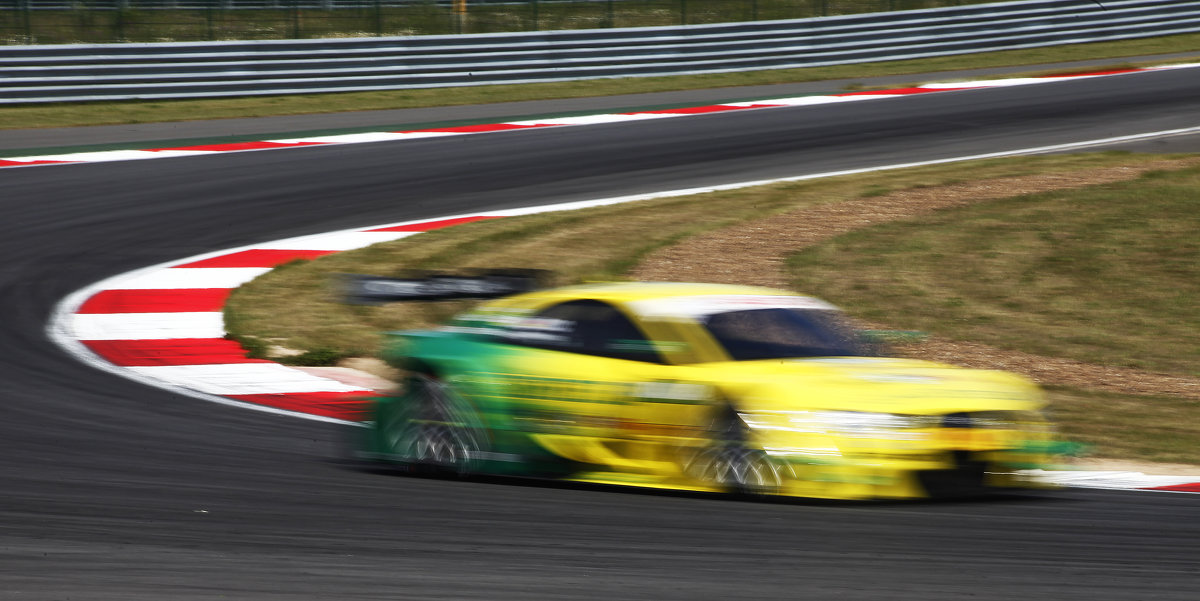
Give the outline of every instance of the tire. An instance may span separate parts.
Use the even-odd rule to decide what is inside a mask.
[[[710,428],[710,441],[707,445],[691,451],[686,455],[683,464],[684,473],[694,479],[723,491],[738,494],[769,494],[780,489],[783,483],[783,477],[780,469],[763,450],[755,448],[749,443],[749,429],[732,407],[725,407],[718,414]]]
[[[409,379],[407,393],[400,399],[392,403],[389,410],[380,415],[376,422],[377,436],[387,458],[394,462],[406,465],[413,471],[424,473],[439,473],[466,476],[476,471],[484,440],[480,423],[473,409],[445,382],[429,374],[418,374]]]

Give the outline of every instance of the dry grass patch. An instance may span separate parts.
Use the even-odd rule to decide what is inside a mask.
[[[903,328],[925,330],[953,340],[968,340],[1004,349],[1114,367],[1198,377],[1197,363],[1200,353],[1190,332],[1200,331],[1200,306],[1194,300],[1200,293],[1200,214],[1194,192],[1200,184],[1200,168],[1180,169],[1200,162],[1194,157],[1167,163],[1149,162],[1118,179],[1114,170],[1083,175],[1100,183],[1083,188],[1052,187],[1048,190],[958,209],[915,214],[908,219],[853,232],[801,252],[789,264],[795,286],[837,301],[864,319]]]
[[[900,178],[890,183],[890,188],[901,188],[894,193],[876,184],[867,184],[861,198],[756,220],[689,239],[683,243],[665,248],[643,260],[630,274],[636,280],[702,281],[759,285],[786,288],[792,283],[784,264],[789,254],[842,234],[879,224],[915,217],[943,209],[1019,195],[1074,188],[1132,179],[1148,171],[1196,163],[1200,161],[1164,160],[1126,164],[1084,166],[1062,165],[1067,171],[1027,174],[981,169],[974,172],[979,179],[964,182],[916,183]]]
[[[1200,420],[1196,419],[1200,402],[1168,396],[1135,396],[1050,386],[1047,391],[1051,404],[1051,414],[1066,438],[1092,447],[1091,452],[1098,457],[1135,459],[1154,462],[1200,464],[1200,450],[1196,447],[1200,437]],[[1127,466],[1122,469],[1149,469],[1144,467]],[[1195,474],[1198,470],[1194,467],[1189,472]]]

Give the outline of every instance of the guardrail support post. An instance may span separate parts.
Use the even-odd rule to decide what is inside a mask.
[[[297,0],[290,0],[290,10],[292,18],[292,27],[291,38],[296,39],[300,39],[301,22],[299,5]]]
[[[31,0],[23,0],[20,6],[20,10],[22,11],[22,17],[24,29],[24,40],[26,44],[31,44],[35,43],[33,38],[31,18]]]
[[[118,41],[126,41],[125,36],[125,14],[128,9],[128,5],[127,0],[119,0],[116,4],[115,8],[116,12],[114,26],[115,24],[116,37]]]
[[[467,13],[467,0],[454,0],[453,9],[455,20],[455,33],[460,34],[464,33]]]

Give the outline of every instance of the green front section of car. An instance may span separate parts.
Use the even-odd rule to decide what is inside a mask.
[[[391,364],[404,370],[407,374],[400,394],[376,400],[363,443],[364,456],[410,465],[419,459],[420,450],[412,451],[412,421],[427,426],[431,423],[440,423],[457,430],[470,433],[471,448],[464,448],[461,465],[451,467],[454,471],[500,475],[516,475],[557,478],[579,471],[583,467],[550,451],[534,440],[539,432],[564,422],[564,418],[545,411],[528,401],[551,398],[569,388],[595,387],[595,382],[532,378],[518,374],[539,362],[549,351],[492,343],[476,335],[437,331],[397,332],[383,358]],[[428,401],[422,381],[432,379],[444,386],[453,409],[443,420],[429,420],[415,414],[420,406]]]

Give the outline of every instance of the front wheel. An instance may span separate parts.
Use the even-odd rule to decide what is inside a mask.
[[[728,492],[744,494],[768,494],[779,489],[782,484],[782,478],[778,468],[765,452],[735,444],[716,444],[695,450],[685,465],[684,470],[690,477]]]
[[[782,487],[783,479],[780,469],[763,450],[755,448],[750,443],[749,429],[731,406],[722,410],[713,421],[710,431],[710,442],[706,445],[689,451],[684,457],[683,470],[689,477],[724,491],[743,494],[767,494],[777,491]]]

